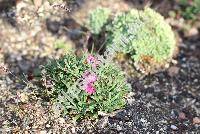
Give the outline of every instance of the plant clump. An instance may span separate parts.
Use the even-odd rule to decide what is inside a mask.
[[[200,1],[198,0],[189,1],[185,0],[180,0],[179,3],[180,4],[182,8],[181,7],[180,14],[187,20],[195,20],[199,17],[197,16],[200,15]]]
[[[101,31],[103,26],[108,22],[109,16],[111,12],[110,10],[106,8],[98,7],[98,8],[92,11],[89,16],[89,22],[88,26],[90,30],[93,34],[99,34]]]
[[[125,13],[121,13],[115,17],[111,24],[107,26],[108,35],[107,36],[107,48],[115,46],[119,48],[120,52],[130,55],[130,56],[133,61],[135,66],[140,70],[148,73],[159,68],[164,65],[171,60],[175,49],[176,43],[174,34],[170,26],[165,22],[163,17],[160,14],[149,8],[145,8],[144,10],[137,10],[133,9]]]
[[[99,112],[107,113],[112,112],[115,110],[123,108],[126,104],[125,97],[127,93],[130,89],[130,85],[126,81],[124,74],[115,64],[110,61],[108,61],[102,56],[97,56],[90,54],[84,54],[83,56],[79,57],[71,53],[66,55],[62,59],[52,61],[45,66],[43,72],[43,78],[44,84],[47,88],[48,93],[52,99],[55,107],[63,116],[70,115],[76,119],[88,117],[97,117]]]
[[[143,10],[139,10],[133,9],[126,12],[121,12],[117,15],[108,21],[104,27],[104,32],[106,35],[105,43],[108,51],[111,49],[117,52],[117,54],[124,55],[123,57],[129,57],[125,60],[131,61],[134,65],[136,69],[146,74],[155,72],[164,67],[171,61],[174,53],[176,49],[176,42],[174,33],[169,25],[159,13],[150,8],[147,7]],[[99,29],[101,28],[95,24],[102,22],[106,22],[100,17],[96,19],[90,20],[90,24],[92,24],[90,30],[95,28]],[[98,14],[103,14],[104,12],[100,10],[92,12],[92,16],[98,16]],[[94,20],[97,22],[94,24]]]

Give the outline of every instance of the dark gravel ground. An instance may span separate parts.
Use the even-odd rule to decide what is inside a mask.
[[[126,108],[114,114],[102,117],[99,121],[82,121],[76,124],[67,118],[57,117],[51,110],[51,105],[46,99],[41,97],[43,95],[38,95],[36,88],[30,85],[22,84],[17,78],[12,75],[0,75],[0,133],[29,133],[37,133],[41,134],[50,133],[108,133],[147,134],[174,133],[180,134],[184,133],[193,134],[200,134],[200,34],[199,30],[197,35],[185,38],[180,34],[181,40],[179,53],[168,70],[147,76],[142,79],[130,78],[129,81],[132,85],[133,92],[127,99],[128,104]],[[97,2],[89,1],[87,2],[79,0],[76,6],[77,11],[69,15],[59,10],[54,10],[45,3],[40,12],[48,8],[48,13],[40,16],[35,16],[32,12],[35,8],[29,3],[20,3],[17,5],[16,18],[12,19],[12,10],[9,9],[11,16],[5,16],[5,12],[0,10],[0,36],[0,62],[8,67],[15,75],[20,76],[24,73],[32,80],[31,75],[38,66],[45,63],[48,59],[62,55],[63,51],[53,47],[53,43],[58,38],[65,41],[70,46],[83,44],[84,40],[75,38],[79,36],[80,26],[77,22],[81,23],[85,19],[86,13],[90,9],[94,8],[98,4],[110,7],[116,10],[125,10],[129,8],[128,4],[123,1],[113,2],[113,0]],[[23,24],[16,27],[8,23],[11,17],[12,24]],[[64,27],[72,30],[67,32]],[[87,5],[78,6],[84,3]],[[27,22],[32,22],[29,26]],[[39,24],[35,26],[31,24]],[[176,30],[181,32],[181,29]],[[20,18],[23,18],[20,22]]]
[[[91,133],[123,133],[132,134],[163,133],[175,133],[179,134],[183,133],[196,134],[200,133],[200,125],[195,123],[195,116],[199,119],[200,107],[200,66],[200,45],[199,38],[194,39],[187,39],[181,44],[180,48],[180,52],[177,57],[178,64],[171,67],[166,71],[162,72],[152,75],[146,76],[143,80],[130,79],[135,93],[128,101],[128,106],[122,111],[116,114],[115,116],[106,118],[107,124],[102,127],[102,125],[97,126]]]

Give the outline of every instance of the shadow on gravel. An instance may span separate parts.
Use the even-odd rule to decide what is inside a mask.
[[[4,17],[0,17],[0,19],[1,19],[9,24],[14,27],[18,26],[17,25],[15,18],[14,20],[15,12],[10,10],[15,8],[17,3],[19,0],[0,0],[0,14],[4,14]]]
[[[7,67],[10,72],[5,78],[7,77],[10,82],[10,85],[8,82],[7,84],[13,87],[9,89],[11,93],[15,93],[19,90],[26,90],[32,92],[33,92],[39,95],[39,96],[36,97],[42,98],[44,101],[48,101],[48,98],[42,96],[42,94],[40,95],[38,94],[43,93],[41,86],[42,88],[41,73],[41,66],[45,66],[51,59],[48,57],[42,57],[27,55],[15,55],[11,53],[5,53],[4,56],[5,57],[4,62],[5,63],[9,66]],[[38,88],[34,88],[29,85],[29,84],[33,85],[32,84],[36,86]]]
[[[44,96],[43,88],[41,88],[41,84],[39,72],[39,66],[44,65],[48,62],[49,58],[47,57],[39,58],[41,57],[31,57],[29,54],[20,56],[21,55],[14,55],[11,53],[4,53],[5,60],[3,61],[9,66],[7,67],[11,73],[7,75],[1,76],[0,77],[0,91],[4,95],[0,96],[0,109],[1,113],[0,120],[0,134],[1,132],[17,133],[18,131],[23,132],[25,131],[30,127],[32,131],[36,128],[32,128],[33,124],[41,123],[40,121],[42,121],[39,116],[44,113],[35,114],[35,111],[43,110],[46,114],[50,114],[48,102],[49,102],[49,98],[45,95]],[[28,86],[30,81],[34,86]],[[44,120],[43,124],[48,121]],[[39,121],[35,121],[37,118]],[[30,96],[27,98],[25,97]],[[15,128],[20,128],[18,129]]]
[[[68,37],[76,46],[76,50],[82,50],[80,49],[84,48],[88,49],[90,52],[93,48],[93,52],[97,52],[101,54],[105,51],[105,35],[104,31],[100,32],[100,34],[98,35],[94,35],[84,26],[83,26],[77,22],[72,18],[65,18],[60,21],[54,21],[49,18],[46,21],[47,30],[51,32],[54,35],[58,37],[63,36],[63,35]]]
[[[81,25],[72,18],[64,18],[60,21],[52,21],[49,17],[46,21],[47,30],[51,32],[54,35],[58,37],[63,36],[63,35],[68,37],[72,42],[74,42],[76,50],[79,50],[83,48],[87,48],[88,46],[87,47],[88,42],[92,42],[91,41],[90,35],[87,28]]]
[[[0,13],[4,12],[2,11],[7,11],[12,8],[17,6],[16,5],[16,4],[18,0],[8,0],[10,1],[6,0],[0,0]]]
[[[180,52],[177,58],[178,64],[172,65],[168,70],[151,75],[147,76],[140,80],[131,80],[132,87],[135,93],[135,95],[128,100],[129,105],[125,109],[118,113],[114,116],[108,118],[108,126],[101,126],[106,121],[102,119],[96,127],[95,133],[96,131],[102,133],[125,133],[129,134],[164,133],[199,133],[199,125],[194,123],[194,118],[199,117],[199,110],[200,92],[199,87],[200,61],[200,36],[196,35],[188,38],[184,38],[184,39],[180,46]],[[172,70],[176,68],[178,71]]]
[[[36,56],[36,57],[29,55],[15,55],[10,53],[6,53],[5,55],[4,53],[5,60],[4,62],[8,65],[12,72],[13,71],[15,72],[13,73],[20,74],[26,74],[33,73],[34,69],[39,67],[41,65],[45,65],[49,59],[47,57],[43,57],[41,58]]]
[[[168,16],[168,11],[170,11],[173,7],[174,9],[174,1],[164,0],[123,0],[126,2],[129,4],[130,4],[135,8],[139,9],[143,9],[145,6],[149,6],[162,14],[162,15],[167,16]]]

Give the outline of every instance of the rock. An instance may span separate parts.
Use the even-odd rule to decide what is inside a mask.
[[[117,125],[117,131],[121,131],[122,129],[123,128],[119,125]]]
[[[28,131],[25,131],[24,134],[28,134]]]
[[[188,37],[189,37],[193,36],[198,35],[199,31],[198,33],[198,29],[193,27],[193,28],[190,29],[186,35]]]
[[[48,124],[46,124],[46,127],[48,128],[52,127]]]
[[[200,118],[198,117],[194,117],[193,120],[193,124],[200,124]]]
[[[72,133],[76,133],[76,131],[75,127],[72,127],[71,129]]]
[[[43,130],[38,133],[40,134],[46,134],[47,133],[46,130]]]
[[[59,123],[64,124],[65,123],[65,119],[63,118],[59,118]]]
[[[28,97],[27,94],[23,93],[17,93],[17,95],[18,95],[21,102],[27,102],[28,101]]]
[[[98,123],[101,128],[105,128],[108,124],[109,120],[108,122],[108,117],[106,115],[105,117],[99,120]]]
[[[180,68],[175,66],[173,66],[169,68],[168,71],[168,75],[172,77],[178,74]]]
[[[171,125],[170,128],[173,130],[177,130],[178,129],[175,125]]]
[[[178,64],[178,61],[173,59],[172,60],[171,62],[175,65]]]
[[[42,5],[42,0],[33,0],[36,10],[37,9]]]
[[[177,117],[181,120],[184,120],[186,118],[185,113],[181,112],[179,113],[179,117]]]
[[[144,122],[148,122],[143,118],[141,118],[141,122],[146,123]]]
[[[18,62],[18,66],[21,67],[19,68],[25,72],[27,72],[31,66],[30,62],[21,60],[21,61]]]

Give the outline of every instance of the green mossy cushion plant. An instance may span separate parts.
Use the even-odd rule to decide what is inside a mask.
[[[142,72],[146,73],[150,73],[155,72],[168,64],[172,59],[176,46],[175,36],[170,26],[169,25],[160,14],[151,9],[146,7],[144,10],[139,10],[133,9],[127,12],[123,12],[113,17],[112,21],[108,22],[105,30],[106,32],[106,43],[107,49],[116,49],[116,51],[128,58],[134,65],[136,69]]]
[[[127,93],[130,89],[130,85],[126,81],[124,74],[114,63],[105,59],[101,56],[96,56],[89,54],[84,54],[83,56],[79,57],[72,53],[65,55],[62,59],[52,61],[44,67],[43,74],[43,78],[45,86],[51,90],[47,92],[51,97],[54,104],[56,104],[55,107],[60,110],[63,116],[70,115],[76,119],[84,118],[89,117],[97,117],[99,112],[108,113],[112,112],[115,110],[123,108],[126,104],[125,97]]]
[[[105,8],[98,7],[98,8],[90,13],[89,18],[88,26],[90,30],[93,34],[99,34],[101,31],[103,27],[108,21],[111,11],[109,9]]]
[[[107,47],[114,47],[111,45],[117,45],[120,49],[121,52],[125,54],[129,54],[133,61],[135,66],[140,70],[144,72],[148,73],[155,70],[169,62],[172,58],[175,49],[176,43],[174,34],[170,26],[165,22],[163,17],[160,14],[149,8],[145,8],[144,10],[137,10],[133,9],[128,12],[120,14],[114,18],[111,25],[108,26],[108,32],[107,39],[108,37]]]

